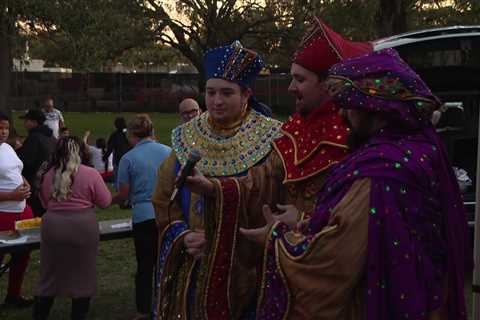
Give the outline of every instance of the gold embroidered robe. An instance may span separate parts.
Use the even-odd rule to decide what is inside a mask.
[[[179,164],[184,164],[192,149],[198,150],[202,156],[196,167],[206,176],[219,178],[244,174],[251,168],[261,163],[271,151],[271,141],[279,136],[281,122],[265,117],[251,110],[240,125],[231,135],[222,135],[211,130],[207,112],[172,131],[172,146],[174,151],[159,169],[157,185],[152,200],[155,208],[157,225],[160,230],[158,268],[157,272],[154,315],[155,319],[239,319],[251,310],[255,309],[258,266],[261,260],[262,250],[238,235],[238,227],[252,228],[264,224],[263,216],[247,216],[235,205],[238,193],[234,192],[212,201],[195,194],[190,194],[190,201],[181,200],[174,202],[169,211],[169,199],[172,192]],[[207,244],[204,257],[196,261],[186,253],[182,239],[190,230],[206,230]],[[277,201],[279,196],[272,191],[269,195]],[[215,208],[222,208],[220,213],[214,214]]]

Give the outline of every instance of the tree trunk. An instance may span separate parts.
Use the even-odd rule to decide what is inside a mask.
[[[201,69],[200,71],[199,69],[197,82],[198,86],[198,90],[200,94],[204,92],[205,91],[206,79],[206,75],[203,69]]]
[[[177,48],[182,55],[188,59],[193,66],[197,69],[198,73],[198,78],[197,82],[198,88],[198,92],[201,94],[205,89],[206,79],[206,75],[204,63],[203,58],[203,52],[196,52],[192,50],[185,50],[179,49]]]
[[[377,29],[379,37],[384,37],[391,36],[396,34],[403,33],[407,31],[407,16],[409,4],[410,0],[380,0],[377,15]]]
[[[14,30],[14,23],[9,14],[5,5],[0,5],[0,111],[5,113],[10,116],[11,111],[9,106],[10,86],[12,59],[11,47]]]

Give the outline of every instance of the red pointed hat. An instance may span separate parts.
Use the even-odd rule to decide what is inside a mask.
[[[372,44],[369,42],[354,42],[347,40],[331,29],[322,21],[318,17],[314,17],[302,40],[300,45],[293,57],[293,63],[298,64],[307,69],[316,73],[322,73],[328,71],[329,68],[335,64],[346,59],[357,57],[372,51]]]

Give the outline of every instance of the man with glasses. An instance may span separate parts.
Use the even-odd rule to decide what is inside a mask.
[[[181,101],[179,105],[178,110],[180,117],[182,123],[185,123],[189,121],[197,116],[201,113],[201,110],[199,104],[194,99],[190,98],[186,98]]]

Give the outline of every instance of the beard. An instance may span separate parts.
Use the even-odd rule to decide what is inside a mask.
[[[350,133],[347,137],[347,144],[348,148],[352,151],[354,151],[358,149],[362,146],[367,143],[370,138],[370,135],[364,132],[354,129],[352,129]]]
[[[343,117],[345,122],[350,129],[350,133],[347,137],[347,144],[348,148],[352,151],[356,150],[367,143],[372,136],[371,132],[375,121],[374,117],[368,114],[364,114],[364,116],[360,120],[357,127],[353,127],[351,123],[347,117]]]

